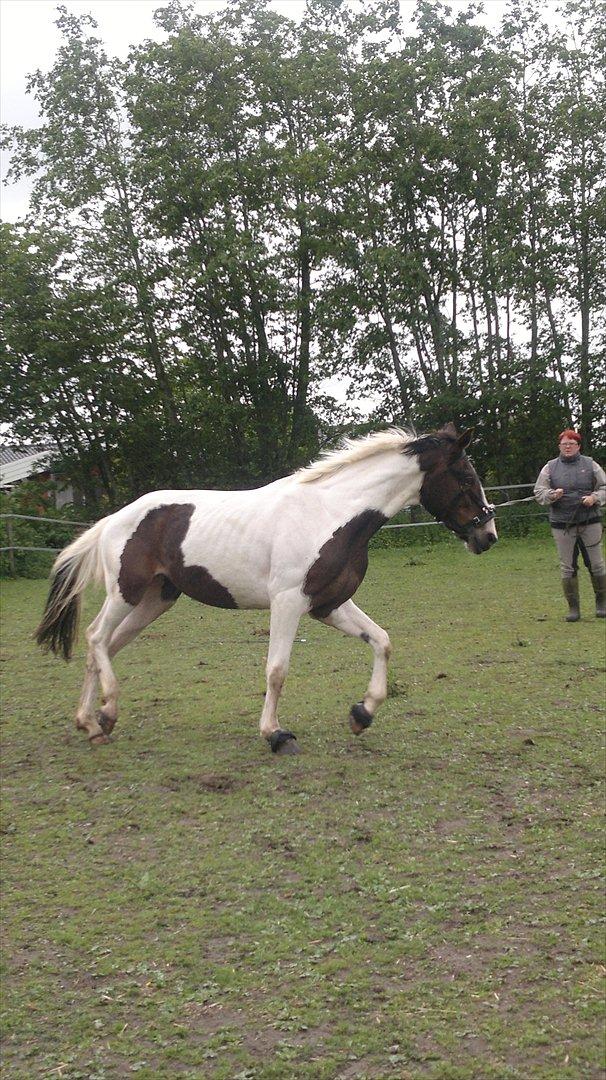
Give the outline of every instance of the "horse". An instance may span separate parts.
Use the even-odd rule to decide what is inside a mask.
[[[88,645],[85,676],[76,719],[77,728],[86,733],[91,744],[107,742],[117,720],[117,682],[110,660],[148,625],[173,606],[181,593],[207,605],[231,609],[270,609],[270,632],[266,671],[266,692],[259,730],[275,754],[298,753],[296,734],[278,724],[277,707],[299,622],[304,614],[367,643],[375,653],[371,676],[364,698],[350,708],[349,724],[356,736],[368,728],[387,694],[387,666],[391,651],[389,635],[351,600],[366,573],[369,540],[397,511],[420,504],[462,541],[474,556],[485,552],[497,539],[494,513],[466,451],[472,432],[458,433],[450,422],[439,430],[419,436],[396,428],[345,441],[340,447],[290,475],[253,490],[168,490],[149,493],[96,523],[61,552],[54,563],[46,606],[35,636],[38,644],[69,660],[76,636],[81,594],[90,580],[104,581],[107,599],[85,633]],[[101,709],[95,710],[100,683]]]

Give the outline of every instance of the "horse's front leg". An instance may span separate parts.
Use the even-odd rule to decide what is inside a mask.
[[[354,704],[351,708],[349,719],[351,730],[357,735],[370,726],[377,710],[387,696],[387,668],[391,650],[390,640],[387,632],[375,623],[349,599],[321,621],[349,635],[359,637],[371,646],[374,652],[374,662],[370,682],[362,702]]]
[[[279,754],[298,754],[296,738],[293,733],[280,727],[277,718],[277,709],[278,701],[288,670],[292,646],[301,615],[306,609],[305,601],[299,589],[278,593],[271,601],[270,638],[266,672],[267,681],[265,702],[260,722],[261,735],[269,741],[272,751]]]

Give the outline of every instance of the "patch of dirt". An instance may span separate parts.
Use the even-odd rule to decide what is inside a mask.
[[[381,1072],[376,1071],[376,1055],[368,1055],[357,1060],[335,1074],[335,1080],[356,1080],[356,1078],[373,1078],[373,1080],[385,1074],[384,1070]]]
[[[298,1047],[302,1052],[298,1059],[299,1063],[308,1056],[310,1051],[316,1052],[321,1048],[325,1038],[331,1034],[332,1028],[327,1025],[294,1032],[286,1031],[266,1025],[254,1032],[250,1032],[245,1036],[243,1044],[249,1052],[257,1057],[260,1063],[266,1063],[269,1055],[280,1043],[294,1047]],[[284,1076],[289,1075],[286,1070]],[[287,1066],[285,1062],[285,1070]]]
[[[236,790],[243,786],[242,781],[226,775],[210,773],[202,773],[198,774],[184,774],[178,777],[170,776],[165,779],[162,786],[172,791],[180,791],[184,788],[194,787],[197,791],[208,791],[226,793]]]
[[[283,869],[281,873],[281,880],[284,884],[297,885],[301,883],[302,879],[301,875],[295,871]],[[294,892],[288,895],[296,895],[296,893]]]
[[[282,852],[285,856],[292,856],[296,854],[296,848],[292,845],[288,839],[279,837],[273,838],[265,835],[259,838],[259,843],[265,850]]]
[[[508,943],[504,943],[502,939],[486,934],[477,934],[469,941],[461,945],[448,941],[443,941],[428,949],[428,959],[446,979],[454,979],[465,975],[480,976],[494,969],[494,962],[496,958],[510,960],[510,966],[500,968],[494,978],[494,1005],[504,1006],[501,993],[518,987],[532,992],[532,984],[525,975],[523,961],[533,961],[541,951],[530,939],[525,925],[508,924]],[[515,941],[515,946],[511,945],[511,941]]]
[[[205,1003],[187,1002],[183,1010],[183,1018],[196,1028],[199,1035],[210,1036],[222,1029],[232,1027],[241,1028],[246,1020],[243,1010],[235,1010],[217,1002]]]
[[[478,943],[474,941],[474,945],[467,943],[461,947],[448,942],[443,942],[429,950],[429,954],[436,967],[446,979],[455,979],[462,975],[480,975],[486,970],[488,965],[500,951],[494,942],[491,947],[479,948]]]
[[[354,893],[358,894],[362,892],[362,888],[361,887],[355,878],[345,876],[342,880],[342,882],[337,890],[339,894],[343,894]]]
[[[460,817],[448,820],[444,819],[435,823],[434,827],[434,831],[439,835],[449,836],[453,834],[459,833],[469,828],[469,819]]]
[[[475,658],[467,660],[467,665],[472,665],[476,664],[484,666],[497,665],[509,665],[518,663],[518,658],[512,658],[511,659],[505,658],[482,657],[475,657]]]
[[[234,778],[229,776],[208,773],[197,776],[191,777],[199,790],[226,792],[233,790],[239,786]]]

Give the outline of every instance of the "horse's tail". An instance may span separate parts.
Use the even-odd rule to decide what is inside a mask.
[[[35,639],[40,646],[57,654],[62,653],[65,660],[70,659],[78,628],[81,594],[88,583],[94,579],[99,580],[102,574],[99,541],[108,519],[103,518],[78,537],[58,555],[52,569],[50,589],[42,619],[34,635]]]

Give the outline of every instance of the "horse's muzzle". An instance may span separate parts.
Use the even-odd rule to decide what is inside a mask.
[[[467,538],[466,543],[467,549],[473,554],[478,555],[488,551],[491,546],[498,541],[498,536],[493,522],[472,531]]]

